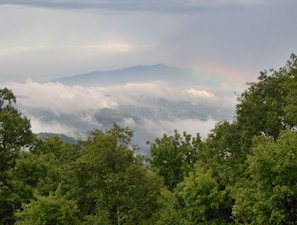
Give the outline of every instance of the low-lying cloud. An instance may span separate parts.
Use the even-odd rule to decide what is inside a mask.
[[[113,122],[117,122],[122,126],[127,126],[134,130],[136,142],[140,145],[144,145],[147,140],[153,140],[157,137],[161,137],[163,133],[171,134],[176,129],[181,132],[184,131],[194,135],[199,132],[205,138],[214,125],[221,120],[231,120],[233,115],[233,110],[235,102],[235,97],[225,92],[225,95],[197,87],[172,87],[169,82],[161,81],[157,81],[146,83],[130,83],[119,85],[102,87],[98,86],[90,87],[72,86],[68,86],[58,83],[39,83],[31,81],[23,83],[11,82],[5,84],[17,97],[17,106],[25,116],[31,119],[32,130],[36,133],[43,132],[61,133],[80,138],[89,131],[95,129],[106,129],[111,126]]]

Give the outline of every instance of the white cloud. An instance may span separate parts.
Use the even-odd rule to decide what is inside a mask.
[[[189,94],[191,97],[196,98],[210,98],[214,97],[214,94],[209,92],[205,90],[200,90],[193,88],[187,88],[189,89],[185,89],[185,92]]]
[[[37,83],[29,80],[24,83],[11,82],[4,85],[11,89],[17,97],[17,105],[23,114],[27,116],[31,119],[33,132],[45,132],[64,133],[68,134],[95,128],[99,129],[103,128],[101,123],[95,119],[94,115],[99,110],[103,108],[111,108],[117,110],[124,110],[128,117],[123,119],[122,124],[130,127],[138,132],[142,139],[161,136],[164,133],[169,133],[176,129],[182,131],[186,131],[192,134],[199,133],[205,136],[210,129],[212,129],[217,120],[210,116],[215,115],[217,110],[224,110],[233,107],[234,99],[227,95],[216,96],[216,94],[205,90],[196,88],[172,87],[168,83],[161,81],[146,83],[132,83],[107,87],[92,87],[66,86],[59,83]],[[201,108],[190,105],[195,101],[198,104],[202,104]],[[208,107],[207,112],[205,107]],[[189,109],[183,107],[190,107]]]
[[[31,117],[30,118],[31,125],[32,127],[34,132],[37,133],[45,132],[52,133],[65,134],[71,136],[73,136],[74,133],[78,131],[77,128],[71,126],[67,126],[58,122],[59,121],[52,121],[48,122],[42,121],[37,118],[33,116]]]
[[[164,127],[165,134],[166,133],[172,135],[173,131],[177,129],[180,133],[184,131],[194,136],[198,133],[200,134],[202,138],[206,138],[210,131],[212,129],[216,126],[214,125],[219,122],[213,119],[209,119],[205,121],[203,121],[196,119],[177,119],[173,121],[162,121],[160,122],[162,127]]]
[[[44,110],[54,113],[55,115],[66,114],[73,114],[79,112],[91,111],[102,108],[107,107],[113,107],[114,103],[111,99],[105,96],[101,89],[91,88],[85,88],[77,86],[73,87],[65,86],[61,84],[57,83],[44,83],[42,84],[31,81],[27,81],[26,83],[7,83],[7,86],[12,89],[15,94],[18,98],[18,102],[21,107],[28,108]]]

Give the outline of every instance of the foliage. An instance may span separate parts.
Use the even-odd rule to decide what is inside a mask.
[[[156,138],[154,143],[151,143],[150,147],[151,157],[150,163],[152,168],[159,176],[163,177],[165,186],[167,186],[169,190],[173,190],[179,182],[181,182],[186,175],[191,171],[192,171],[194,163],[198,160],[198,152],[200,148],[201,144],[201,139],[198,133],[196,137],[193,137],[185,132],[181,135],[175,130],[173,136],[169,136],[165,134],[163,135],[162,139]]]

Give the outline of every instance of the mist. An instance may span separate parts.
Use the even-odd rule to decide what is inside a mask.
[[[40,83],[29,80],[25,82],[7,82],[4,85],[13,91],[17,98],[17,102],[16,106],[24,115],[30,119],[33,132],[38,133],[43,132],[60,133],[80,139],[84,139],[90,130],[97,129],[104,130],[110,128],[114,122],[122,126],[127,126],[134,131],[135,139],[135,143],[141,146],[145,145],[145,141],[152,141],[157,137],[161,137],[164,133],[168,134],[172,134],[175,129],[181,132],[185,131],[193,135],[200,134],[204,139],[217,122],[224,120],[232,120],[234,113],[234,106],[236,103],[236,96],[231,92],[208,88],[207,89],[197,86],[172,86],[169,81],[157,81],[141,83],[128,83],[120,85],[104,86],[90,86],[86,87],[76,86],[67,86],[60,83],[46,82],[48,83]]]

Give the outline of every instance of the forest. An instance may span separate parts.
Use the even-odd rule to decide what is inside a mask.
[[[139,147],[132,144],[133,132],[129,127],[121,127],[116,124],[106,131],[96,130],[91,131],[87,139],[73,144],[66,143],[57,137],[38,139],[31,130],[30,119],[26,117],[15,107],[16,97],[9,88],[0,89],[0,225],[79,225],[195,225],[260,224],[289,225],[297,224],[297,99],[297,58],[293,53],[284,67],[260,72],[257,82],[248,83],[245,91],[237,96],[236,112],[233,121],[221,121],[214,127],[206,138],[202,139],[199,134],[193,135],[175,130],[173,135],[164,135],[147,144],[150,149],[150,159],[137,154]]]

